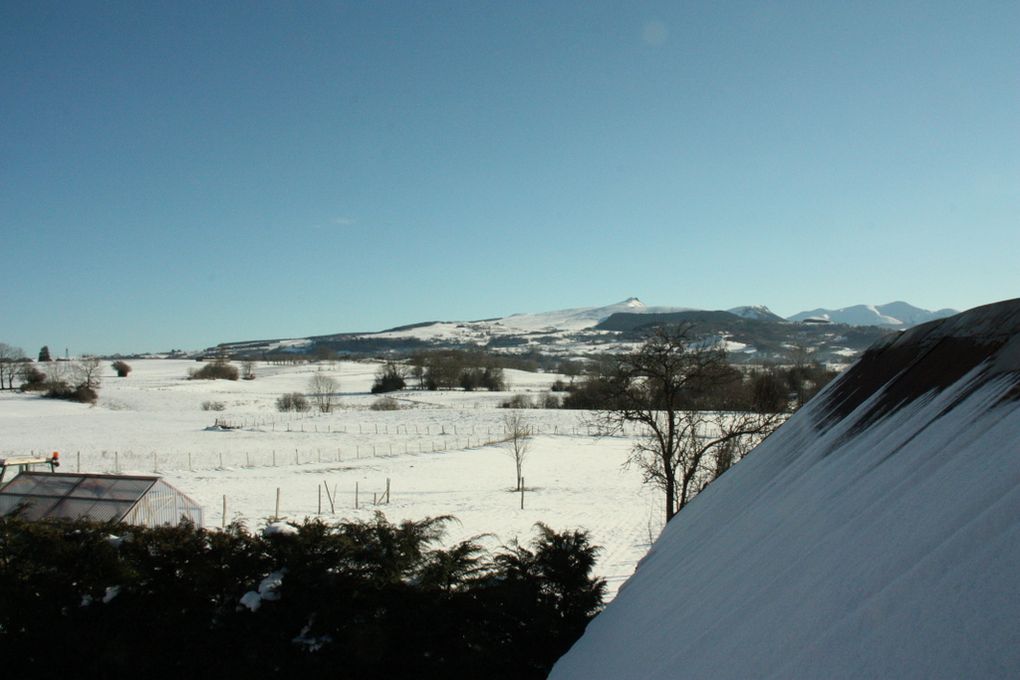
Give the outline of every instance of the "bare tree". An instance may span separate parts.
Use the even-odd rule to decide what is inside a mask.
[[[314,401],[321,413],[328,413],[332,411],[336,394],[338,390],[339,385],[335,378],[325,373],[318,372],[312,376],[309,382],[309,391]]]
[[[101,362],[98,357],[90,356],[85,356],[72,364],[71,371],[73,381],[76,386],[82,386],[93,389],[99,386],[100,382],[100,370]]]
[[[68,372],[67,366],[68,362],[64,361],[53,361],[51,360],[44,364],[46,376],[46,383],[51,384],[58,384],[63,382]]]
[[[533,430],[525,416],[519,411],[515,410],[504,416],[504,426],[506,437],[504,445],[509,456],[513,458],[515,465],[517,482],[516,491],[520,491],[523,480],[523,465],[530,447]]]
[[[255,360],[248,358],[241,361],[241,371],[243,379],[248,380],[253,380],[256,378],[255,369],[256,364]]]
[[[609,396],[608,409],[593,414],[594,423],[602,434],[618,433],[628,422],[643,425],[644,435],[633,447],[629,461],[642,471],[646,483],[654,484],[664,492],[667,522],[683,508],[703,487],[777,427],[783,416],[775,413],[759,413],[754,410],[704,410],[704,396],[713,388],[733,378],[722,349],[692,341],[689,326],[655,329],[637,351],[616,358],[609,374],[600,378]]]
[[[21,348],[11,346],[5,343],[0,343],[0,389],[13,389],[13,381],[18,372],[19,365],[26,360],[24,352]]]

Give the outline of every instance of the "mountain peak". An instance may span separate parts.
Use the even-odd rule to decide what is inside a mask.
[[[801,312],[788,318],[789,321],[803,321],[810,318],[826,318],[833,322],[856,326],[872,325],[899,328],[911,327],[922,323],[956,314],[955,310],[940,310],[935,312],[916,307],[900,300],[882,305],[861,304],[837,309],[828,309],[822,308]]]
[[[743,318],[756,320],[779,321],[784,320],[774,313],[765,305],[751,305],[732,308],[726,311]]]

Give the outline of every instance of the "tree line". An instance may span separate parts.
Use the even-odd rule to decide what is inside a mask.
[[[73,360],[52,360],[48,346],[44,346],[40,349],[38,361],[34,363],[27,357],[22,349],[0,342],[0,389],[13,390],[17,379],[20,391],[40,393],[44,397],[62,399],[86,403],[95,403],[98,398],[98,391],[101,381],[101,359],[94,356],[86,356]],[[120,359],[110,364],[119,377],[127,377],[131,370],[130,365]]]
[[[771,365],[742,369],[728,364],[720,350],[712,350],[707,353],[712,356],[715,366],[710,376],[705,375],[693,380],[679,397],[683,407],[707,410],[754,411],[773,413],[797,410],[838,374],[820,363],[805,363],[788,366]],[[564,408],[587,410],[611,409],[618,394],[613,382],[619,379],[619,357],[605,357],[589,367],[581,380],[567,384],[560,380],[553,384],[553,391],[566,393],[562,402]],[[666,396],[659,393],[652,398]]]

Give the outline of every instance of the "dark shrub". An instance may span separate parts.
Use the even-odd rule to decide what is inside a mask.
[[[122,360],[118,360],[111,364],[112,368],[116,371],[118,377],[127,377],[132,370],[131,366]]]
[[[374,411],[394,411],[402,409],[399,401],[390,397],[384,397],[379,399],[378,399],[371,404],[369,408]]]
[[[285,412],[291,411],[304,412],[310,410],[310,404],[307,398],[303,394],[296,392],[281,395],[277,400],[276,405],[278,411]]]
[[[40,370],[30,363],[25,363],[19,370],[22,383],[20,390],[25,391],[41,391],[46,389],[46,375]]]
[[[388,392],[401,390],[406,387],[406,382],[404,377],[404,373],[401,366],[392,362],[387,362],[379,371],[376,376],[371,391],[374,394],[384,393]]]
[[[481,385],[481,372],[476,369],[467,369],[460,376],[459,383],[460,387],[466,391],[472,391]]]
[[[94,404],[98,399],[98,394],[94,388],[86,384],[83,384],[73,387],[62,381],[47,384],[47,392],[43,395],[47,398],[59,399],[83,403],[87,403]]]
[[[541,408],[548,409],[557,409],[561,407],[561,403],[560,399],[557,395],[550,393],[545,393],[540,397]]]
[[[529,397],[523,394],[516,394],[500,403],[500,408],[521,409],[533,408],[534,404]]]
[[[190,373],[189,379],[215,379],[238,380],[240,376],[239,370],[227,360],[221,359],[217,359],[212,363],[204,365],[201,369]]]

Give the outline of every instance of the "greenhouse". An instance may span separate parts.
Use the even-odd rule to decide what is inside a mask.
[[[31,472],[23,472],[0,488],[0,516],[20,510],[20,517],[31,520],[55,518],[119,522],[148,527],[180,524],[184,519],[201,527],[203,522],[203,510],[198,503],[157,476]]]

